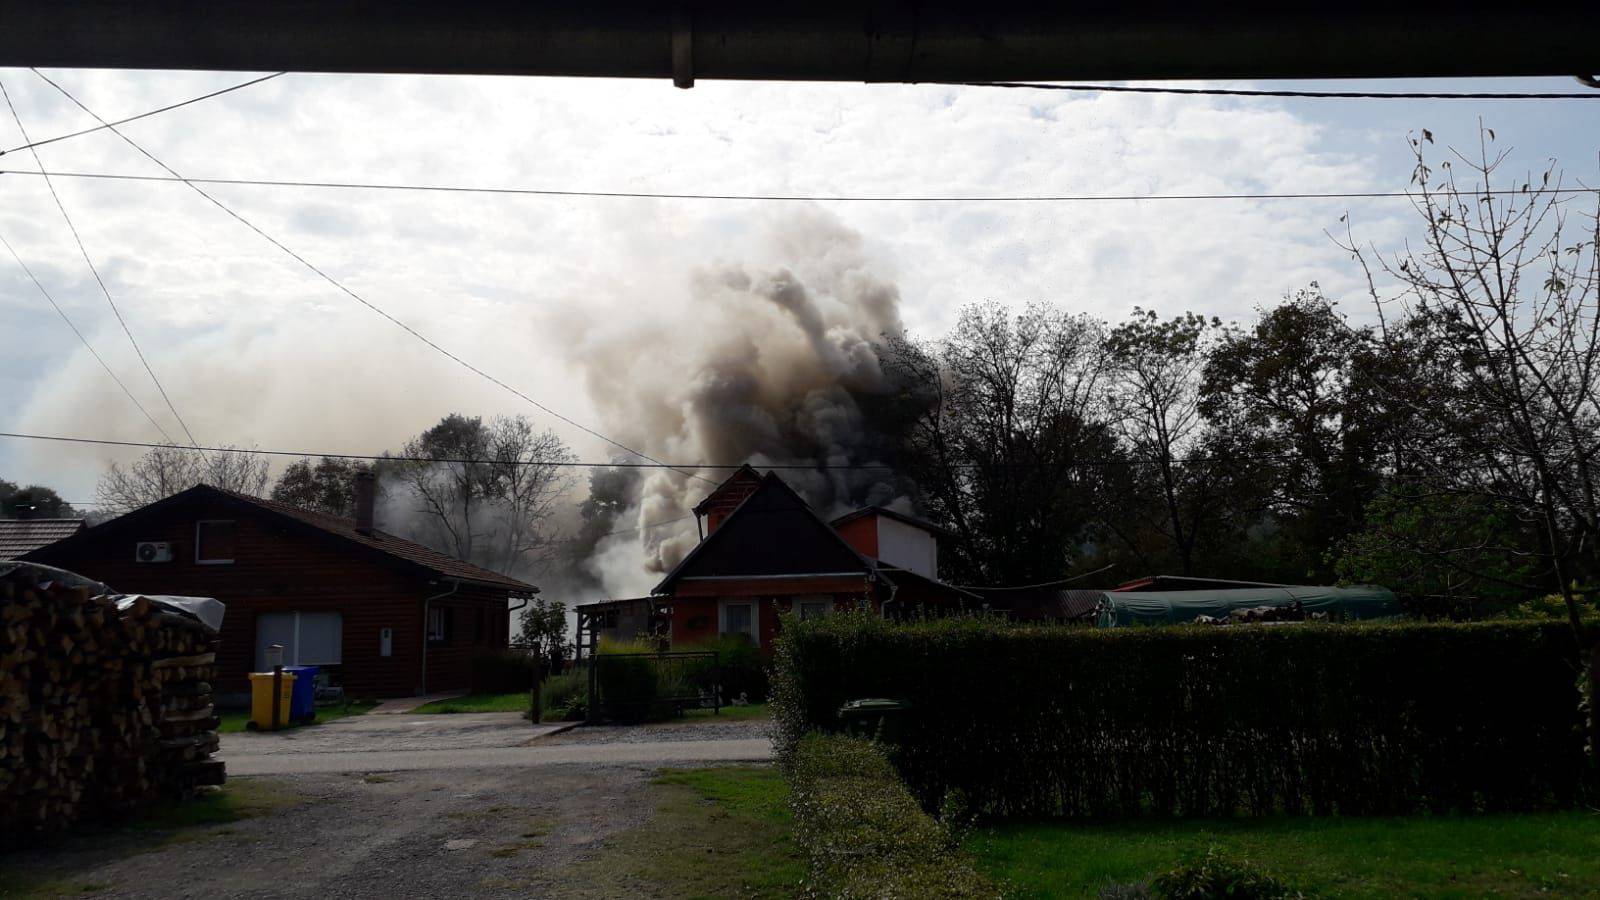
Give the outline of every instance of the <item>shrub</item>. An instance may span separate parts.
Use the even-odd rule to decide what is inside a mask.
[[[1586,774],[1573,637],[1560,623],[1378,624],[1219,628],[1191,627],[1092,630],[1018,626],[966,618],[897,625],[853,614],[785,624],[773,664],[773,700],[780,752],[790,754],[803,733],[838,730],[837,708],[851,698],[888,697],[910,702],[895,760],[914,795],[930,810],[955,791],[979,816],[1220,815],[1275,813],[1360,814],[1528,809],[1572,805],[1583,798]]]
[[[687,649],[718,652],[717,671],[714,675],[709,662],[696,667],[690,677],[693,685],[698,691],[709,692],[720,685],[723,705],[728,705],[743,694],[751,703],[765,702],[769,693],[767,664],[760,651],[745,635],[722,635],[714,641],[695,645]]]
[[[532,654],[513,650],[478,650],[470,659],[470,688],[472,693],[508,693],[529,691],[539,678],[541,667],[538,657]]]
[[[541,709],[558,720],[565,721],[581,720],[587,717],[588,695],[587,673],[579,671],[575,671],[547,679],[541,687]]]
[[[607,714],[623,722],[633,723],[645,721],[652,715],[659,692],[656,666],[649,656],[655,652],[642,642],[617,642],[601,640],[598,650],[599,658],[590,663],[598,666],[596,677],[598,701]]]
[[[1150,886],[1154,896],[1168,900],[1210,900],[1214,898],[1234,898],[1238,900],[1288,900],[1304,896],[1275,876],[1259,869],[1246,860],[1232,858],[1220,848],[1212,846],[1202,854],[1187,853],[1177,867],[1154,878]]]
[[[875,745],[853,737],[812,735],[798,742],[787,763],[795,823],[795,842],[808,861],[808,889],[812,895],[843,898],[998,898],[998,892],[971,867],[948,830],[923,812],[901,782],[892,765]]]

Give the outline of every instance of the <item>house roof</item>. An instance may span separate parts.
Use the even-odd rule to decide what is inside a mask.
[[[65,548],[137,522],[154,512],[196,500],[219,500],[255,510],[318,535],[335,538],[436,576],[520,592],[537,593],[539,589],[533,585],[472,564],[414,542],[375,529],[370,533],[358,532],[353,519],[307,510],[277,501],[225,490],[202,484],[156,502],[65,539],[56,545]]]
[[[653,589],[656,594],[670,593],[679,580],[686,577],[750,577],[819,574],[872,574],[876,564],[856,551],[774,472],[762,476],[760,485],[704,540],[702,541]]]
[[[710,509],[711,505],[725,494],[737,489],[742,484],[759,487],[762,477],[754,467],[747,463],[742,465],[698,503],[692,510],[696,516],[703,516]]]
[[[638,597],[636,598],[620,598],[576,604],[572,608],[574,612],[585,613],[595,613],[613,610],[624,610],[639,606],[653,607],[662,600],[658,597]]]
[[[972,589],[949,584],[913,571],[879,561],[875,561],[877,571],[892,584],[900,586],[916,583],[933,590],[940,591],[969,600],[980,602],[985,600],[982,594]]]
[[[881,506],[868,506],[848,513],[833,520],[829,524],[836,529],[855,520],[871,515],[876,515],[895,520],[940,536],[954,536],[954,531],[924,519]]]
[[[16,559],[34,550],[83,531],[86,527],[85,520],[80,518],[58,519],[0,520],[0,561]]]
[[[1105,592],[1101,590],[1073,589],[1056,584],[1031,586],[1020,588],[990,588],[978,587],[969,589],[982,597],[991,608],[1008,612],[1011,618],[1022,621],[1080,621],[1092,619],[1104,600]]]

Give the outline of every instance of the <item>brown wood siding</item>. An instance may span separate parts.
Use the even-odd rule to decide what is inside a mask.
[[[121,592],[215,597],[227,606],[221,637],[219,692],[232,693],[248,690],[247,674],[255,665],[256,616],[264,612],[338,611],[342,619],[342,677],[347,694],[358,698],[413,695],[422,685],[423,598],[449,589],[448,583],[430,584],[427,575],[331,537],[324,540],[264,513],[251,513],[237,505],[207,501],[167,509],[137,525],[96,536],[92,531],[67,550],[45,549],[36,558],[104,582]],[[464,639],[429,653],[429,690],[467,688],[473,619],[478,608],[493,622],[484,645],[504,647],[508,629],[507,592],[463,585],[452,605],[467,611],[455,613],[469,626]],[[234,563],[201,566],[195,562],[195,522],[205,519],[236,520]],[[134,556],[136,542],[162,540],[172,545],[173,561],[165,563],[137,563]],[[392,628],[392,656],[380,656],[380,630]]]
[[[733,591],[717,595],[685,596],[681,593],[673,600],[670,639],[674,648],[691,650],[696,645],[715,639],[719,634],[719,599],[755,600],[758,610],[759,643],[764,653],[770,653],[779,631],[780,614],[794,612],[794,597],[824,594],[830,598],[834,612],[843,612],[858,609],[864,595],[869,599],[868,609],[874,613],[880,612],[882,598],[876,592],[864,594],[859,582],[855,589],[843,591],[818,589],[800,590],[780,594],[769,588],[763,596],[752,592]]]

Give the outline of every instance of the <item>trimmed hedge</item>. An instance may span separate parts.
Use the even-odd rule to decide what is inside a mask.
[[[1278,813],[1351,814],[1515,810],[1571,806],[1583,799],[1591,770],[1584,755],[1577,661],[1571,633],[1560,623],[1514,623],[1196,627],[1100,630],[1013,626],[991,620],[959,619],[896,625],[854,614],[804,622],[785,620],[773,667],[773,701],[781,752],[792,753],[801,734],[838,729],[838,706],[861,697],[896,697],[912,704],[894,760],[925,809],[952,802],[987,817],[1090,816],[1144,814],[1199,816]]]
[[[947,829],[922,811],[880,749],[868,741],[848,737],[812,735],[797,742],[787,760],[796,840],[809,865],[807,895],[837,898],[997,898],[999,894],[970,864]]]

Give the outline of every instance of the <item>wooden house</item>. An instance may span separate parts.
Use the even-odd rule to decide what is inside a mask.
[[[980,607],[983,600],[974,593],[937,581],[937,543],[944,530],[910,516],[876,507],[858,510],[829,524],[774,472],[763,475],[745,465],[695,508],[708,521],[704,539],[655,587],[654,594],[671,601],[670,636],[674,647],[684,647],[723,635],[741,634],[768,649],[779,627],[779,614],[789,612],[805,617],[855,608],[890,615],[916,610]]]
[[[361,697],[403,696],[469,687],[471,657],[482,650],[506,647],[509,629],[508,601],[537,593],[538,588],[376,529],[373,524],[373,486],[369,477],[357,484],[357,516],[353,519],[304,510],[282,503],[200,485],[26,554],[29,560],[67,569],[108,584],[120,592],[214,597],[227,606],[221,634],[219,695],[246,692],[248,672],[265,669],[267,647],[282,644],[285,664],[320,665],[349,695]]]

